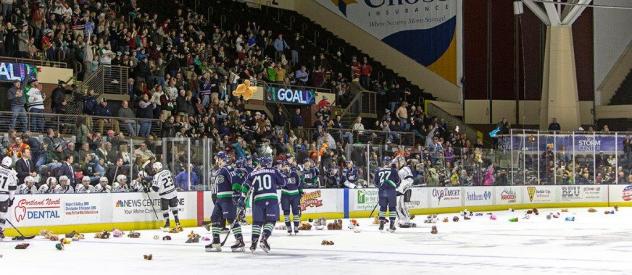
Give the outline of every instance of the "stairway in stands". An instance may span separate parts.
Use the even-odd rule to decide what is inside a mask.
[[[624,80],[616,91],[614,96],[611,99],[609,105],[627,105],[632,104],[632,70],[630,70]]]

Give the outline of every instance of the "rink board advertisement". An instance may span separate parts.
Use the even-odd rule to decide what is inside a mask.
[[[463,206],[474,206],[489,205],[493,204],[493,198],[494,200],[493,193],[494,189],[487,187],[463,187]]]
[[[420,64],[428,68],[452,83],[457,83],[457,73],[459,33],[457,30],[458,18],[461,8],[457,0],[340,0],[315,0],[321,5],[337,15]]]
[[[494,196],[494,204],[499,205],[512,205],[521,204],[524,202],[523,199],[521,187],[513,186],[497,186],[493,188]]]
[[[430,192],[429,205],[430,208],[439,208],[454,207],[458,207],[462,206],[462,199],[463,191],[461,187],[437,187],[435,188],[430,188],[429,191]]]
[[[110,230],[114,227],[125,230],[134,230],[156,228],[162,225],[163,220],[160,210],[160,202],[155,193],[150,193],[150,197],[144,193],[116,193],[112,194],[74,194],[20,195],[16,196],[14,205],[9,209],[8,218],[26,234],[38,234],[41,229],[53,230],[57,233],[63,233],[75,230],[86,232]],[[562,186],[505,186],[483,187],[420,187],[412,188],[411,198],[407,205],[412,214],[446,213],[458,211],[465,208],[475,211],[503,210],[509,208],[522,209],[537,206],[543,207],[606,206],[611,205],[632,206],[632,185],[564,185]],[[378,204],[378,189],[306,189],[300,204],[304,219],[315,218],[367,217],[369,212]],[[195,226],[210,218],[213,207],[211,192],[180,192],[178,196],[178,208],[180,218],[184,226]],[[152,203],[158,214],[157,220]]]
[[[96,195],[92,196],[68,194],[51,194],[49,195],[42,195],[16,196],[13,207],[9,211],[8,215],[10,220],[17,226],[21,227],[26,226],[55,225],[73,224],[96,223],[101,221],[108,214],[106,209],[103,204],[104,196]]]

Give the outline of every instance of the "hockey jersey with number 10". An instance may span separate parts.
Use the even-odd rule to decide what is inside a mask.
[[[163,170],[154,175],[152,182],[152,189],[159,194],[160,198],[165,199],[171,199],[177,197],[177,193],[171,172],[167,170]]]
[[[251,172],[246,180],[244,187],[244,191],[247,192],[250,188],[254,189],[252,191],[253,201],[256,202],[266,200],[275,200],[278,204],[278,199],[277,190],[285,186],[286,185],[285,178],[277,169],[269,168],[261,168],[255,170]]]

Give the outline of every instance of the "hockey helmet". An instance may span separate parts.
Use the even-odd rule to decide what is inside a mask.
[[[50,186],[52,185],[56,185],[58,181],[57,180],[55,177],[49,177],[48,179],[47,177],[46,184]]]
[[[60,175],[59,182],[60,184],[64,183],[65,184],[69,184],[69,178],[67,176],[63,175],[61,177]]]
[[[91,181],[91,180],[89,176],[86,176],[82,177],[82,183],[88,183],[88,185]]]
[[[13,161],[12,158],[7,156],[2,159],[1,164],[3,167],[8,168],[12,165]]]
[[[158,172],[162,170],[163,169],[163,165],[159,162],[154,162],[152,165],[152,169],[156,172]]]
[[[263,156],[265,157],[260,157],[258,161],[261,166],[263,167],[270,168],[272,166],[273,162],[272,158],[267,156]]]
[[[106,177],[100,177],[99,182],[99,183],[103,183],[108,184],[109,182],[108,178]]]
[[[390,156],[384,156],[382,162],[383,166],[390,166],[392,159]]]
[[[127,179],[126,175],[119,175],[116,177],[116,181],[119,183],[127,183]]]
[[[31,176],[28,176],[24,178],[24,182],[28,184],[29,183],[35,183],[35,178]]]

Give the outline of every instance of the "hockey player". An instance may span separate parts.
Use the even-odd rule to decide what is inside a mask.
[[[48,177],[45,182],[45,183],[41,185],[38,189],[38,193],[41,194],[45,194],[49,193],[52,189],[51,190],[51,186],[53,187],[57,185],[57,179],[54,177]]]
[[[9,157],[4,157],[0,163],[0,240],[4,239],[4,229],[6,221],[8,209],[13,205],[14,199],[14,195],[17,188],[18,179],[15,171],[10,168],[12,164],[12,159]]]
[[[96,191],[95,190],[94,186],[91,185],[91,181],[89,177],[87,176],[83,176],[82,179],[81,184],[76,186],[76,193],[93,193]]]
[[[375,185],[379,188],[378,195],[380,225],[378,230],[382,231],[386,222],[385,214],[388,208],[389,214],[389,218],[390,224],[389,231],[393,232],[397,229],[395,228],[396,210],[396,189],[399,187],[400,181],[397,170],[391,161],[391,157],[385,156],[383,159],[383,167],[378,170],[375,175]]]
[[[302,184],[297,169],[291,165],[291,161],[287,161],[286,165],[284,165],[284,173],[286,184],[281,191],[281,204],[284,215],[284,219],[288,234],[292,233],[297,234],[301,216],[300,209],[300,200],[303,193]],[[292,226],[290,222],[290,214],[293,214],[293,222],[294,228],[292,231]]]
[[[225,221],[234,226],[232,231],[237,243],[231,246],[232,252],[244,251],[245,245],[241,231],[241,227],[239,223],[234,223],[236,216],[236,206],[233,201],[233,194],[236,192],[241,192],[242,184],[233,183],[231,173],[228,164],[229,156],[222,151],[215,156],[216,167],[219,169],[214,173],[215,178],[213,195],[215,198],[215,203],[211,218],[213,240],[211,244],[204,247],[207,252],[221,252],[220,234],[225,223]]]
[[[400,228],[404,228],[415,227],[414,223],[410,222],[410,218],[408,208],[405,202],[409,202],[412,192],[411,188],[413,184],[414,180],[413,173],[409,165],[407,165],[405,159],[402,157],[397,157],[395,160],[399,169],[398,174],[401,181],[400,185],[397,189],[397,212],[398,224]]]
[[[353,164],[353,161],[349,160],[348,160],[346,161],[345,162],[345,167],[342,172],[342,180],[343,184],[346,188],[353,189],[357,188],[358,187],[357,183],[358,179],[358,172],[356,168]]]
[[[45,193],[52,194],[56,194],[61,191],[61,187],[60,189],[57,178],[49,179],[50,181],[48,185],[47,192]],[[60,178],[61,180],[61,177]]]
[[[129,187],[127,183],[127,176],[123,175],[119,175],[116,177],[116,181],[112,184],[112,192],[120,193],[123,192],[129,192]]]
[[[231,180],[234,187],[233,189],[239,188],[240,189],[233,193],[233,203],[237,206],[238,210],[238,215],[236,218],[240,224],[246,224],[245,216],[245,212],[242,207],[238,204],[238,200],[241,196],[241,189],[244,182],[249,173],[252,171],[247,168],[245,163],[245,159],[241,158],[243,159],[239,159],[235,162],[235,166],[231,172]]]
[[[319,172],[317,167],[315,167],[314,161],[308,158],[306,158],[302,168],[300,171],[302,173],[302,177],[303,185],[306,188],[315,188],[319,187]]]
[[[268,240],[272,233],[275,223],[278,219],[279,213],[279,203],[277,193],[277,188],[285,186],[285,180],[282,174],[277,170],[272,167],[272,159],[269,157],[261,157],[258,162],[258,166],[253,172],[249,174],[244,186],[245,191],[252,189],[252,215],[253,219],[251,252],[255,251],[261,235],[260,246],[267,254],[270,250]],[[240,203],[244,203],[245,197],[240,197]]]
[[[24,178],[24,183],[19,186],[17,194],[37,194],[38,192],[37,188],[34,186],[35,180],[32,176],[28,176]]]
[[[159,162],[153,162],[152,167],[155,174],[153,176],[151,189],[155,192],[157,192],[161,200],[161,211],[163,212],[163,216],[165,220],[165,224],[162,231],[168,232],[170,228],[169,209],[171,209],[176,225],[176,231],[180,231],[181,227],[178,215],[178,202],[177,193],[171,172],[167,169],[163,169],[163,165]]]
[[[71,194],[75,193],[74,190],[75,189],[71,186],[70,185],[70,181],[67,176],[61,176],[59,180],[60,185],[57,185],[54,191],[57,194]]]
[[[110,193],[111,191],[111,187],[109,184],[109,179],[108,181],[107,177],[100,177],[99,182],[100,183],[95,186],[94,191],[96,193]]]

